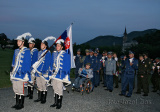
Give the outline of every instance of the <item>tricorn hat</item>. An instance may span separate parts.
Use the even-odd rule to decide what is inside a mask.
[[[31,36],[29,37],[33,36],[28,32],[29,33],[25,33],[23,34],[18,36],[15,40],[19,40],[24,41],[26,37],[27,36]]]

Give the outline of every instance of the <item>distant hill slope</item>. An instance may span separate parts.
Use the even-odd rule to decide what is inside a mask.
[[[113,36],[99,36],[83,44],[88,44],[92,47],[108,46],[112,46],[113,44],[118,45],[122,45],[122,38]]]
[[[105,35],[107,36],[99,36],[82,44],[82,45],[84,44],[88,44],[92,47],[96,47],[107,46],[118,45],[122,45],[123,39],[124,38],[110,35]],[[132,39],[140,36],[144,36],[145,34],[149,34],[157,31],[157,29],[147,29],[149,30],[139,31],[135,31],[131,32],[127,35],[128,39],[128,41],[132,41]]]
[[[157,31],[157,29],[147,29],[149,30],[139,31],[135,31],[131,32],[127,35],[128,39],[128,41],[130,41],[134,38],[141,36],[144,36],[145,34],[149,34],[153,33]]]

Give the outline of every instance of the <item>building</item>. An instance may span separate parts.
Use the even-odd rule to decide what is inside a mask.
[[[126,49],[132,47],[130,46],[134,46],[138,44],[138,42],[134,40],[130,41],[128,41],[127,33],[126,26],[125,29],[123,39],[123,43],[122,52],[125,52]]]

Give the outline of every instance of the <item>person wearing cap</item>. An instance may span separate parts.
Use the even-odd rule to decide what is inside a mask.
[[[99,86],[100,80],[100,73],[99,75],[100,67],[100,60],[98,56],[98,52],[96,50],[94,53],[95,58],[95,62],[93,66],[93,83],[95,87]]]
[[[120,76],[121,86],[121,90],[124,86],[124,78],[125,66],[123,66],[126,59],[127,58],[125,54],[124,56],[121,56],[121,59],[119,63],[119,70]]]
[[[147,63],[148,64],[147,68],[147,72],[148,76],[151,75],[152,65],[152,60],[148,57],[148,53],[143,53],[143,56],[146,64]]]
[[[106,77],[105,72],[105,67],[103,65],[102,63],[102,65],[104,69],[104,78],[103,76],[104,80],[103,84],[104,82],[104,85],[103,87],[107,87]],[[108,56],[107,51],[103,51],[104,56],[103,60],[104,58],[104,63],[107,59],[107,54]]]
[[[113,56],[113,58],[116,62],[116,75],[113,76],[114,80],[113,82],[115,83],[115,88],[118,88],[119,87],[118,83],[119,73],[119,65],[118,67],[119,64],[117,55],[114,51]]]
[[[99,48],[96,48],[95,50],[98,54],[98,58],[101,59],[102,57],[102,56],[99,51]]]
[[[112,57],[112,52],[108,52],[107,59],[103,65],[105,68],[106,81],[107,85],[107,89],[105,89],[110,91],[108,92],[112,92],[113,90],[113,76],[115,75],[116,71],[116,62]]]
[[[51,55],[50,51],[47,51],[48,47],[48,43],[47,40],[51,37],[48,37],[44,39],[41,43],[41,49],[38,53],[38,61],[36,62],[32,65],[33,69],[31,73],[34,74],[35,74],[36,78],[36,82],[39,90],[38,93],[38,99],[34,100],[34,102],[41,102],[42,104],[46,103],[47,91],[47,83],[49,79],[48,72],[49,74],[49,69],[50,65]]]
[[[134,83],[135,70],[139,69],[138,68],[138,61],[135,57],[134,59],[134,52],[130,51],[129,52],[129,59],[126,59],[123,66],[125,67],[124,80],[123,78],[124,82],[124,87],[122,87],[122,89],[121,94],[118,95],[122,96],[131,97],[133,89]],[[128,84],[129,84],[129,91],[126,95],[126,92]]]
[[[29,46],[31,57],[31,67],[38,59],[38,49],[33,47],[35,46],[35,40],[33,37],[29,39],[28,44],[29,42]],[[28,84],[28,88],[27,86],[28,90],[28,95],[25,97],[29,97],[29,99],[33,99],[33,90],[34,90],[33,86],[32,86]],[[31,74],[31,79],[30,83],[34,84],[34,78],[35,80],[34,74]]]
[[[104,70],[103,63],[105,63],[105,59],[106,55],[105,57],[105,51],[103,51],[102,56],[102,58],[100,60],[101,64],[100,62],[100,79],[102,82],[103,85],[105,81],[104,78],[105,80],[104,75]]]
[[[146,74],[148,77],[149,79],[150,74],[151,76],[152,66],[153,64],[151,59],[148,57],[148,53],[143,53],[143,55],[145,62],[147,65],[146,69],[147,68]],[[148,89],[149,92],[149,87],[146,85]],[[153,81],[155,82],[154,79]],[[152,81],[151,80],[151,82],[152,82]]]
[[[90,63],[91,64],[91,68],[93,71],[93,68],[95,60],[95,56],[93,55],[94,53],[92,49],[89,50],[89,55],[87,56],[86,57],[84,61],[84,65],[86,65],[86,63]]]
[[[18,47],[20,48],[16,49],[15,49],[13,57],[12,64],[13,69],[11,70],[10,77],[11,80],[13,85],[13,90],[16,95],[16,104],[11,108],[14,108],[18,110],[24,108],[24,82],[28,81],[32,81],[28,79],[31,79],[30,73],[31,63],[31,57],[30,50],[26,47],[24,45],[25,37],[27,36],[31,36],[31,34],[29,33],[25,33],[21,35],[16,38]]]
[[[153,85],[154,89],[153,87],[154,90],[151,92],[157,92],[158,88],[160,91],[160,59],[158,56],[155,60],[156,63],[154,67],[153,68],[152,81],[154,80],[156,82],[152,84],[155,84]]]
[[[151,80],[153,91],[155,87],[155,79],[156,81],[154,74],[154,70],[156,66],[156,61],[154,60],[156,59],[152,60],[152,64],[151,75],[150,82]]]
[[[57,51],[53,52],[52,57],[50,68],[50,69],[52,73],[52,76],[51,74],[50,78],[52,81],[52,85],[54,92],[54,97],[55,101],[53,105],[50,105],[50,107],[56,107],[56,109],[60,109],[62,107],[63,91],[63,84],[67,84],[67,85],[71,84],[70,77],[70,72],[71,64],[70,55],[64,50],[65,48],[64,44],[64,40],[62,39],[60,39],[56,41],[56,50]]]
[[[148,78],[149,76],[147,72],[148,72],[148,66],[150,66],[149,62],[148,64],[141,53],[140,55],[139,53],[138,71],[137,78],[137,90],[136,94],[141,94],[141,88],[142,88],[144,93],[143,96],[148,96],[149,90],[149,85]]]
[[[79,48],[77,51],[77,54],[75,58],[75,63],[76,67],[75,72],[75,80],[77,78],[79,74],[78,75],[79,68],[82,68],[83,62],[83,56],[81,54],[81,50]]]
[[[87,49],[85,51],[87,57],[89,54],[89,50]]]
[[[89,57],[89,50],[87,48],[85,51],[86,55],[84,56],[83,56],[82,60],[83,62],[82,67],[86,67],[85,66],[84,62],[85,64],[85,59],[86,59],[88,55]]]

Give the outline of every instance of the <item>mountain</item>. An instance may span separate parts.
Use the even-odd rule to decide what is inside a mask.
[[[135,31],[131,32],[127,35],[128,39],[128,41],[132,41],[133,39],[137,37],[144,36],[145,34],[149,34],[153,33],[157,31],[157,29],[147,29],[149,30],[139,31]]]
[[[119,37],[110,35],[105,35],[107,36],[101,36],[95,37],[95,38],[84,43],[81,45],[86,44],[88,44],[92,47],[96,47],[109,46],[118,45],[122,45],[123,41],[123,37]],[[149,34],[153,33],[157,31],[157,29],[147,29],[149,30],[139,31],[135,31],[128,33],[127,37],[127,41],[130,42],[135,38],[138,37],[146,35],[144,34]]]
[[[121,39],[123,38],[119,37],[109,35],[107,36],[99,36],[85,43],[82,44],[88,44],[92,47],[108,46],[117,45],[122,45],[123,40]]]

